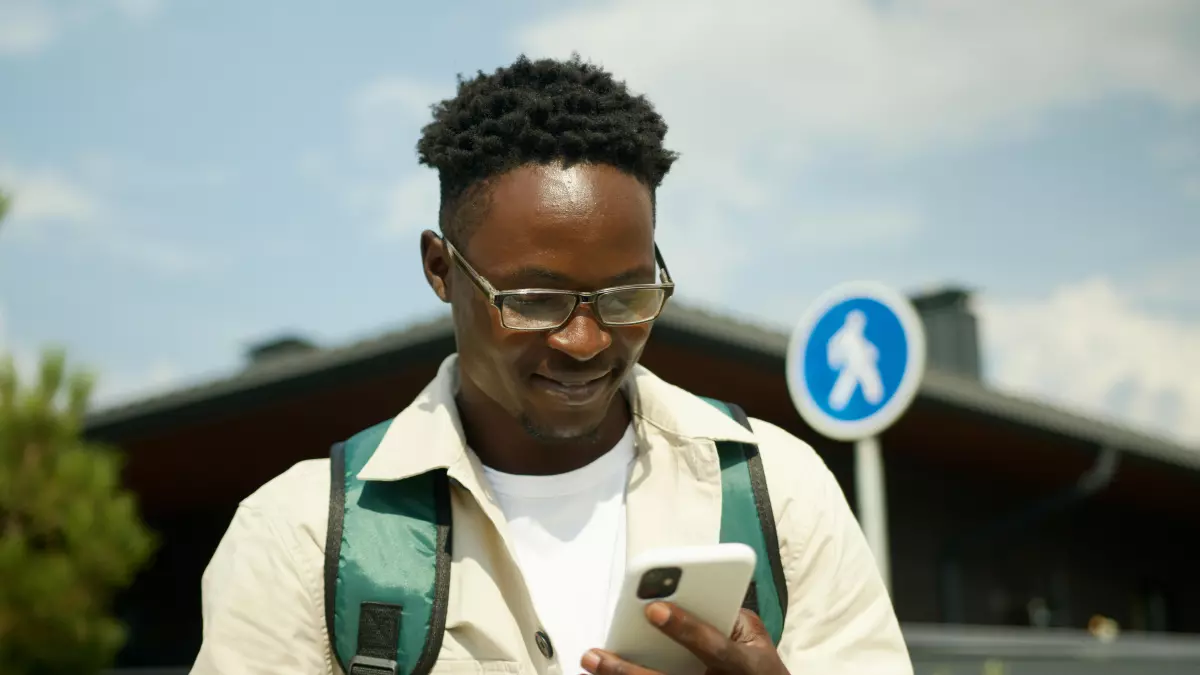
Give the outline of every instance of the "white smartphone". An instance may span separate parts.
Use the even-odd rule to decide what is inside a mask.
[[[705,670],[703,663],[687,649],[669,638],[647,620],[644,607],[657,600],[672,602],[726,635],[731,634],[754,573],[756,556],[752,548],[738,542],[713,545],[656,549],[645,552],[630,562],[607,635],[605,649],[633,663],[672,675],[701,675]]]

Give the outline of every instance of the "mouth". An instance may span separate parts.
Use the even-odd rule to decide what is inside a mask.
[[[531,378],[534,389],[565,405],[573,407],[583,406],[596,402],[608,388],[613,375],[611,370],[600,375],[586,376],[567,376],[557,377],[535,374]]]

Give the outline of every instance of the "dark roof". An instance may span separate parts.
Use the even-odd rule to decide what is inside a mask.
[[[402,352],[435,342],[453,340],[452,323],[447,316],[342,347],[305,352],[266,361],[231,376],[177,390],[154,397],[96,411],[88,416],[87,425],[90,432],[123,425],[145,417],[178,411],[222,397],[239,394]],[[1200,449],[1107,421],[1070,412],[1043,401],[1000,393],[975,380],[930,369],[925,375],[919,395],[954,408],[964,409],[1020,425],[1103,447],[1110,447],[1165,462],[1200,470]],[[657,324],[714,344],[783,364],[790,336],[786,332],[677,303],[667,309]]]

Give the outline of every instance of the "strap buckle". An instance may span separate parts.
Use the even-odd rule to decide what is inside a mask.
[[[359,654],[352,658],[347,675],[398,675],[398,665],[396,660],[373,657]]]

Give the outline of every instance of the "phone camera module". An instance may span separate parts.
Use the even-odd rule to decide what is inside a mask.
[[[641,577],[637,591],[637,597],[644,600],[666,598],[673,594],[678,587],[679,581],[682,574],[682,569],[677,567],[652,568]]]

